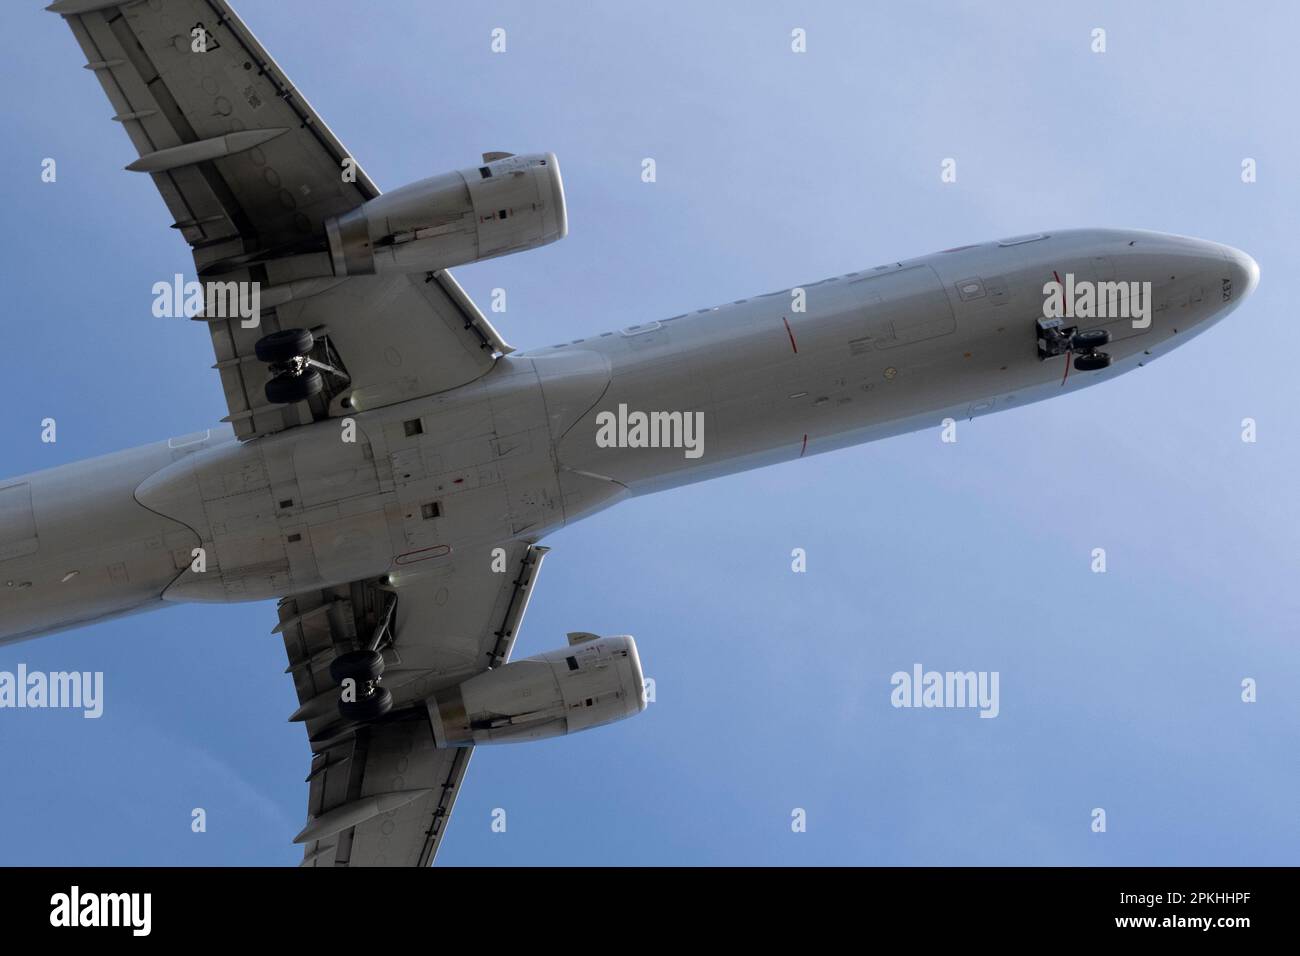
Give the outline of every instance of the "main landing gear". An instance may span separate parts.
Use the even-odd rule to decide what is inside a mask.
[[[394,705],[393,695],[380,685],[385,663],[380,648],[392,643],[397,598],[395,594],[390,594],[368,643],[361,648],[338,654],[329,665],[330,678],[341,687],[350,686],[354,693],[340,693],[338,711],[344,721],[360,725],[375,721],[388,715]]]
[[[377,650],[358,650],[342,654],[332,661],[329,668],[331,678],[341,686],[348,680],[353,680],[355,688],[355,699],[351,700],[341,697],[339,703],[339,713],[343,719],[360,723],[370,722],[388,713],[393,707],[392,693],[379,685],[384,666],[383,656]]]
[[[270,404],[291,404],[304,401],[320,393],[324,388],[323,372],[347,379],[347,374],[333,366],[309,357],[317,342],[316,335],[308,329],[286,329],[264,335],[255,345],[256,358],[267,364],[273,377],[265,385],[266,398]],[[328,339],[324,336],[326,356],[329,354]]]
[[[1037,341],[1039,358],[1043,360],[1065,354],[1074,354],[1073,367],[1079,371],[1098,371],[1111,365],[1111,356],[1099,349],[1109,344],[1111,337],[1110,332],[1104,329],[1080,330],[1075,326],[1065,326],[1060,318],[1039,318],[1036,323],[1038,335]]]

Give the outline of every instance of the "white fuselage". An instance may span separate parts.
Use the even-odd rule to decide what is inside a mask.
[[[980,244],[877,268],[551,348],[503,356],[483,378],[453,390],[238,443],[228,431],[191,436],[0,482],[0,643],[177,601],[255,601],[385,575],[419,575],[446,562],[489,560],[491,549],[513,539],[528,539],[635,495],[1033,402],[1122,373],[1172,348],[1231,311],[1258,282],[1252,259],[1226,246],[1151,232],[1069,231],[1030,241]],[[1128,317],[1066,319],[1072,325],[1111,332],[1109,369],[1065,374],[1069,357],[1040,358],[1035,325],[1053,274],[1091,282],[1150,282],[1150,325],[1141,329]],[[689,416],[690,446],[648,447],[652,435],[671,445]],[[638,433],[638,412],[658,425]]]

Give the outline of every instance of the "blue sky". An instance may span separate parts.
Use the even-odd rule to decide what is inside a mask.
[[[506,287],[510,310],[493,321],[516,348],[538,347],[969,242],[1073,226],[1139,227],[1193,235],[1243,247],[1261,263],[1261,287],[1234,315],[1170,356],[1103,386],[962,425],[955,445],[928,431],[627,502],[556,535],[516,655],[558,647],[569,629],[635,634],[657,698],[642,717],[570,738],[477,751],[439,862],[458,864],[1296,864],[1300,655],[1296,648],[1300,446],[1288,276],[1297,257],[1292,40],[1300,26],[1294,5],[945,3],[467,4],[385,3],[378,17],[349,2],[243,0],[236,9],[382,189],[474,163],[483,150],[556,151],[564,169],[571,234],[548,248],[455,271],[477,302]],[[178,607],[0,649],[0,668],[104,670],[105,717],[58,711],[0,711],[0,864],[292,864],[305,813],[307,754],[270,604]],[[0,67],[12,95],[3,116],[4,413],[0,426],[0,476],[22,473],[208,427],[225,413],[206,334],[191,322],[153,318],[151,285],[193,266],[148,178],[121,170],[135,156],[65,24],[28,2],[4,4]],[[934,669],[1000,671],[1001,714],[891,708],[889,675],[917,662]],[[58,419],[58,444],[39,442],[44,417]],[[489,53],[492,28],[507,29],[508,53]],[[1107,549],[1108,573],[1089,572],[1092,548]],[[955,157],[959,181],[942,185],[938,164]],[[207,809],[208,832],[190,832],[191,808]],[[45,156],[58,159],[58,183],[40,183]],[[790,53],[792,28],[807,30],[808,53]],[[1241,183],[1242,158],[1258,161],[1258,183]],[[1240,702],[1244,677],[1258,680],[1258,703]],[[1107,53],[1090,52],[1092,28],[1107,29]],[[1240,441],[1242,418],[1258,420],[1258,442]],[[807,549],[808,573],[790,572],[794,547]],[[1107,833],[1090,832],[1092,808],[1106,808]],[[658,182],[640,182],[642,158],[656,159]],[[790,831],[794,807],[807,810],[807,833]],[[508,812],[505,834],[489,827],[496,807]]]

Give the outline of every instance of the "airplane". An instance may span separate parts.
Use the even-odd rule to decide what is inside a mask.
[[[180,602],[279,601],[277,622],[311,750],[306,824],[298,836],[305,866],[429,865],[439,849],[474,746],[564,735],[633,716],[645,708],[642,668],[634,639],[574,631],[561,649],[518,661],[510,656],[546,553],[545,534],[635,496],[1027,404],[1111,379],[1171,350],[1231,313],[1258,285],[1259,267],[1247,253],[1217,243],[1134,229],[1066,229],[968,245],[527,352],[512,349],[447,270],[561,240],[568,231],[563,180],[554,154],[483,153],[481,162],[382,194],[224,0],[57,0],[47,8],[65,18],[139,156],[126,169],[150,176],[194,257],[201,294],[191,317],[209,333],[229,413],[222,427],[0,482],[0,644]]]

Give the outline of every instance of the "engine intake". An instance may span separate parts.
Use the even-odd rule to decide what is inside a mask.
[[[631,636],[586,637],[574,646],[509,663],[470,678],[454,688],[435,694],[426,701],[434,738],[439,748],[533,740],[573,733],[633,716],[645,709],[643,675],[635,642]]]
[[[545,245],[567,235],[567,218],[563,188],[558,162],[553,153],[498,157],[479,166],[425,179],[382,195],[325,222],[331,265],[336,276],[435,271]]]

